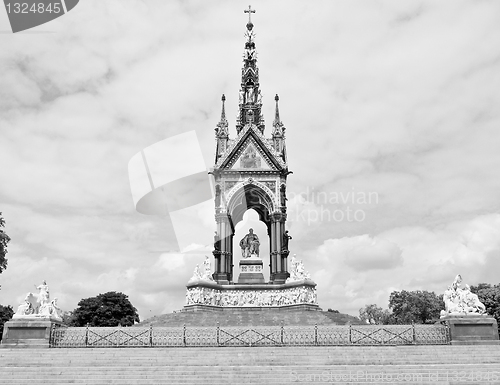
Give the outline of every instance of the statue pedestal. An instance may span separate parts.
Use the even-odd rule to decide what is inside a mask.
[[[450,331],[450,337],[452,345],[470,344],[473,345],[500,344],[497,322],[493,317],[486,315],[449,315],[442,318],[439,322],[446,323]]]
[[[285,309],[320,310],[317,304],[316,283],[308,279],[297,281],[279,285],[266,283],[254,284],[237,284],[221,285],[217,283],[199,280],[191,282],[187,286],[185,311],[193,311],[204,310],[217,311],[227,309],[235,309],[272,308]]]
[[[51,331],[53,327],[63,325],[61,322],[50,317],[30,316],[26,316],[22,318],[17,318],[9,321],[4,324],[3,336],[0,347],[9,348],[49,348]]]
[[[255,257],[250,257],[239,261],[240,273],[238,279],[238,284],[258,284],[265,283],[263,273],[263,262],[261,258]]]

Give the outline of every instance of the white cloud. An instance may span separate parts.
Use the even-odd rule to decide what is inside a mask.
[[[387,240],[376,237],[371,239],[368,235],[356,236],[358,237],[335,239],[326,241],[318,250],[320,254],[330,255],[342,260],[345,265],[356,271],[363,271],[383,269],[391,269],[396,267],[402,263],[402,251],[397,245]]]
[[[318,292],[323,301],[325,307],[347,309],[352,314],[357,314],[357,309],[367,304],[375,303],[386,308],[390,292],[396,290],[423,290],[434,291],[438,294],[442,293],[457,274],[461,274],[467,283],[472,284],[483,282],[497,283],[496,269],[499,265],[498,256],[500,252],[500,214],[491,214],[477,217],[470,220],[452,222],[445,226],[432,229],[420,227],[403,227],[391,229],[373,237],[366,235],[327,240],[312,253],[315,258],[309,258],[307,267],[318,284]]]

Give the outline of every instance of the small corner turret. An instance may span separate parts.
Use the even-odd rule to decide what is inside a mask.
[[[215,163],[217,163],[218,158],[224,153],[227,147],[227,143],[229,139],[228,128],[228,122],[225,115],[225,101],[226,99],[224,93],[221,98],[222,102],[221,118],[215,129],[215,133],[217,142],[216,149]]]
[[[272,134],[273,146],[276,152],[277,152],[286,164],[287,161],[286,157],[285,138],[285,131],[286,129],[280,119],[278,102],[280,97],[276,93],[275,100],[276,104],[275,111],[275,117],[273,123],[273,129]]]

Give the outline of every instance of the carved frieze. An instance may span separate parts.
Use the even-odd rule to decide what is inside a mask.
[[[302,304],[317,304],[317,296],[315,288],[307,285],[302,286],[272,290],[221,290],[205,287],[192,287],[187,289],[186,296],[186,305],[207,305],[225,307],[247,307],[251,306],[260,307],[273,307]]]

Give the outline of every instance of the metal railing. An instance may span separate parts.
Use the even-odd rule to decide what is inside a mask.
[[[59,326],[52,329],[50,339],[50,347],[56,348],[107,347],[190,347],[257,346],[323,346],[346,345],[437,345],[450,343],[448,328],[444,325],[421,325],[345,325],[283,326],[229,327],[185,327],[69,327]]]

